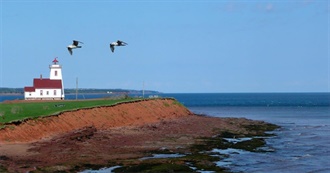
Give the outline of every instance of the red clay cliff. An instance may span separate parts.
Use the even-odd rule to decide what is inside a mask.
[[[203,137],[211,137],[222,131],[230,131],[242,134],[247,133],[244,125],[256,125],[263,124],[263,122],[249,120],[241,118],[216,118],[212,117],[195,115],[186,108],[173,99],[154,99],[120,104],[113,106],[84,109],[61,113],[58,115],[25,121],[18,125],[10,125],[6,128],[0,130],[0,171],[2,166],[9,172],[21,172],[32,171],[47,167],[47,170],[69,170],[76,165],[89,164],[108,165],[119,160],[145,157],[147,151],[157,150],[164,148],[171,150],[183,150],[192,144],[196,143],[198,138]]]

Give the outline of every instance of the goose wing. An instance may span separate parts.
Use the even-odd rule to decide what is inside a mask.
[[[112,52],[114,52],[114,48],[115,49],[113,44],[110,44],[110,48]]]
[[[79,43],[83,43],[82,44],[84,43],[76,40],[73,40],[73,45],[78,46]]]
[[[73,52],[72,53],[72,48],[68,47],[68,50],[70,54],[71,56]]]
[[[122,45],[127,46],[125,45],[129,45],[127,43],[122,41]]]
[[[119,46],[124,46],[128,44],[123,41],[119,40],[117,40],[118,47]]]

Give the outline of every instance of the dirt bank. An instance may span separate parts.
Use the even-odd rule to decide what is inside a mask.
[[[230,132],[243,135],[257,133],[246,128],[249,126],[258,126],[266,124],[260,121],[254,121],[241,118],[215,118],[211,117],[194,115],[187,109],[176,101],[171,99],[156,99],[122,104],[114,106],[85,109],[69,112],[62,113],[56,116],[49,117],[32,120],[27,121],[16,126],[12,125],[4,129],[0,130],[0,171],[17,172],[24,172],[28,171],[43,172],[67,171],[72,172],[95,165],[110,165],[126,164],[128,159],[130,165],[134,158],[140,158],[145,156],[152,151],[159,150],[164,150],[183,153],[190,152],[189,146],[198,143],[202,137],[211,137],[223,132]]]
[[[65,112],[55,116],[41,118],[24,122],[18,126],[14,124],[6,126],[8,127],[0,130],[0,143],[7,143],[30,142],[65,133],[85,127],[92,126],[99,130],[106,130],[106,129],[124,126],[136,126],[148,123],[158,122],[164,120],[169,120],[175,118],[187,116],[191,116],[192,113],[176,101],[171,99],[159,99],[155,100],[148,100],[131,103],[120,104],[115,106],[105,107],[100,107],[92,109],[82,109],[77,111]]]

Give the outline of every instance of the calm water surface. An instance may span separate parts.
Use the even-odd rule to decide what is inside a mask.
[[[233,152],[227,160],[226,164],[219,164],[231,169],[234,172],[325,172],[330,172],[330,93],[280,93],[278,94],[194,94],[173,94],[172,96],[183,102],[189,109],[195,113],[218,117],[243,117],[256,120],[262,120],[279,125],[282,127],[274,132],[278,135],[267,140],[267,146],[275,151],[273,152],[262,153],[242,152]]]

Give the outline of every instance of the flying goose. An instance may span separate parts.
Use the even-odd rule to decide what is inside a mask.
[[[118,40],[115,42],[110,43],[110,48],[112,52],[114,52],[115,46],[124,46],[128,45],[128,44],[122,41]]]
[[[80,43],[82,43],[82,44],[84,43],[76,40],[73,40],[73,44],[67,46],[67,48],[70,54],[72,55],[73,51],[72,53],[72,49],[80,48],[82,47],[77,45]]]

